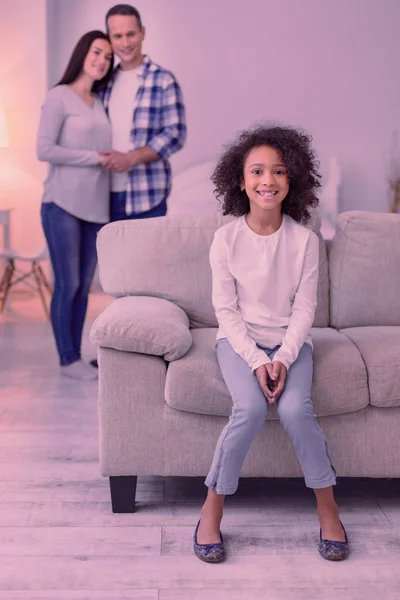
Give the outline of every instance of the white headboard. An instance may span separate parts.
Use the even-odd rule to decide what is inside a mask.
[[[210,177],[215,167],[216,160],[210,160],[187,168],[181,172],[174,175],[171,195],[168,199],[168,215],[181,214],[206,213],[215,212],[218,208],[218,203],[213,193],[213,186]]]

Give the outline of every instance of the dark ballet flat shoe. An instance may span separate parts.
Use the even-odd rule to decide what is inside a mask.
[[[347,534],[345,528],[341,522],[345,536],[345,542],[334,541],[326,540],[322,539],[322,531],[320,528],[320,540],[318,550],[321,556],[326,560],[335,561],[339,561],[343,560],[347,558],[349,554],[349,546]]]
[[[200,523],[199,519],[194,533],[193,544],[193,549],[196,556],[201,560],[205,562],[212,563],[217,563],[222,562],[226,556],[225,549],[221,532],[221,542],[216,544],[199,544],[197,541],[197,534]]]

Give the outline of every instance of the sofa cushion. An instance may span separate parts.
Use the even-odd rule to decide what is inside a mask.
[[[400,406],[400,327],[375,326],[373,327],[361,327],[344,329],[340,331],[352,340],[360,352],[365,363],[367,371],[371,404],[377,407],[393,407]]]
[[[326,416],[338,414],[344,414],[365,408],[369,403],[369,393],[366,369],[361,354],[355,345],[345,336],[333,328],[313,328],[311,333],[314,349],[313,355],[314,361],[314,370],[312,396],[314,406],[317,416]]]
[[[360,354],[355,345],[344,335],[330,328],[313,328],[312,333],[314,348],[314,365],[313,402],[315,411],[318,416],[342,414],[362,409],[369,404],[366,370]],[[201,414],[228,416],[231,411],[231,399],[222,377],[216,357],[215,350],[216,328],[192,329],[193,345],[185,356],[168,366],[165,391],[165,399],[170,408]],[[277,419],[276,406],[269,406],[268,419]]]
[[[187,352],[193,342],[189,327],[188,317],[178,306],[166,300],[149,297],[125,297],[116,300],[99,315],[92,326],[90,337],[93,344],[101,347],[130,352],[163,356],[165,360],[172,361],[180,358]]]
[[[339,215],[336,232],[331,244],[329,254],[331,325],[339,329],[350,327],[377,325],[400,325],[400,215],[371,213],[359,211],[351,211]]]
[[[112,296],[119,297],[130,295],[139,296],[151,296],[172,301],[182,308],[189,317],[191,327],[216,327],[217,323],[211,299],[211,270],[209,262],[209,251],[215,231],[233,217],[223,217],[220,212],[213,215],[188,215],[138,220],[120,221],[108,224],[99,231],[97,244],[100,280],[104,291]],[[329,293],[328,266],[325,245],[320,236],[320,271],[315,325],[323,327],[329,325]],[[309,225],[318,233],[319,222],[317,217]]]

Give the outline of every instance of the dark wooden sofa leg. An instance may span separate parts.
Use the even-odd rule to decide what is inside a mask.
[[[113,513],[131,513],[135,512],[135,498],[137,482],[137,476],[109,476],[112,507]]]

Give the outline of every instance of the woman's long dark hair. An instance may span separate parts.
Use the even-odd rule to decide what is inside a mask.
[[[81,73],[83,69],[84,62],[93,42],[98,39],[103,39],[110,42],[108,35],[99,30],[93,30],[83,35],[77,43],[73,51],[65,71],[62,77],[56,86],[73,83]],[[92,90],[94,93],[107,84],[112,74],[114,63],[114,57],[112,56],[109,69],[106,75],[100,80],[94,82]]]

